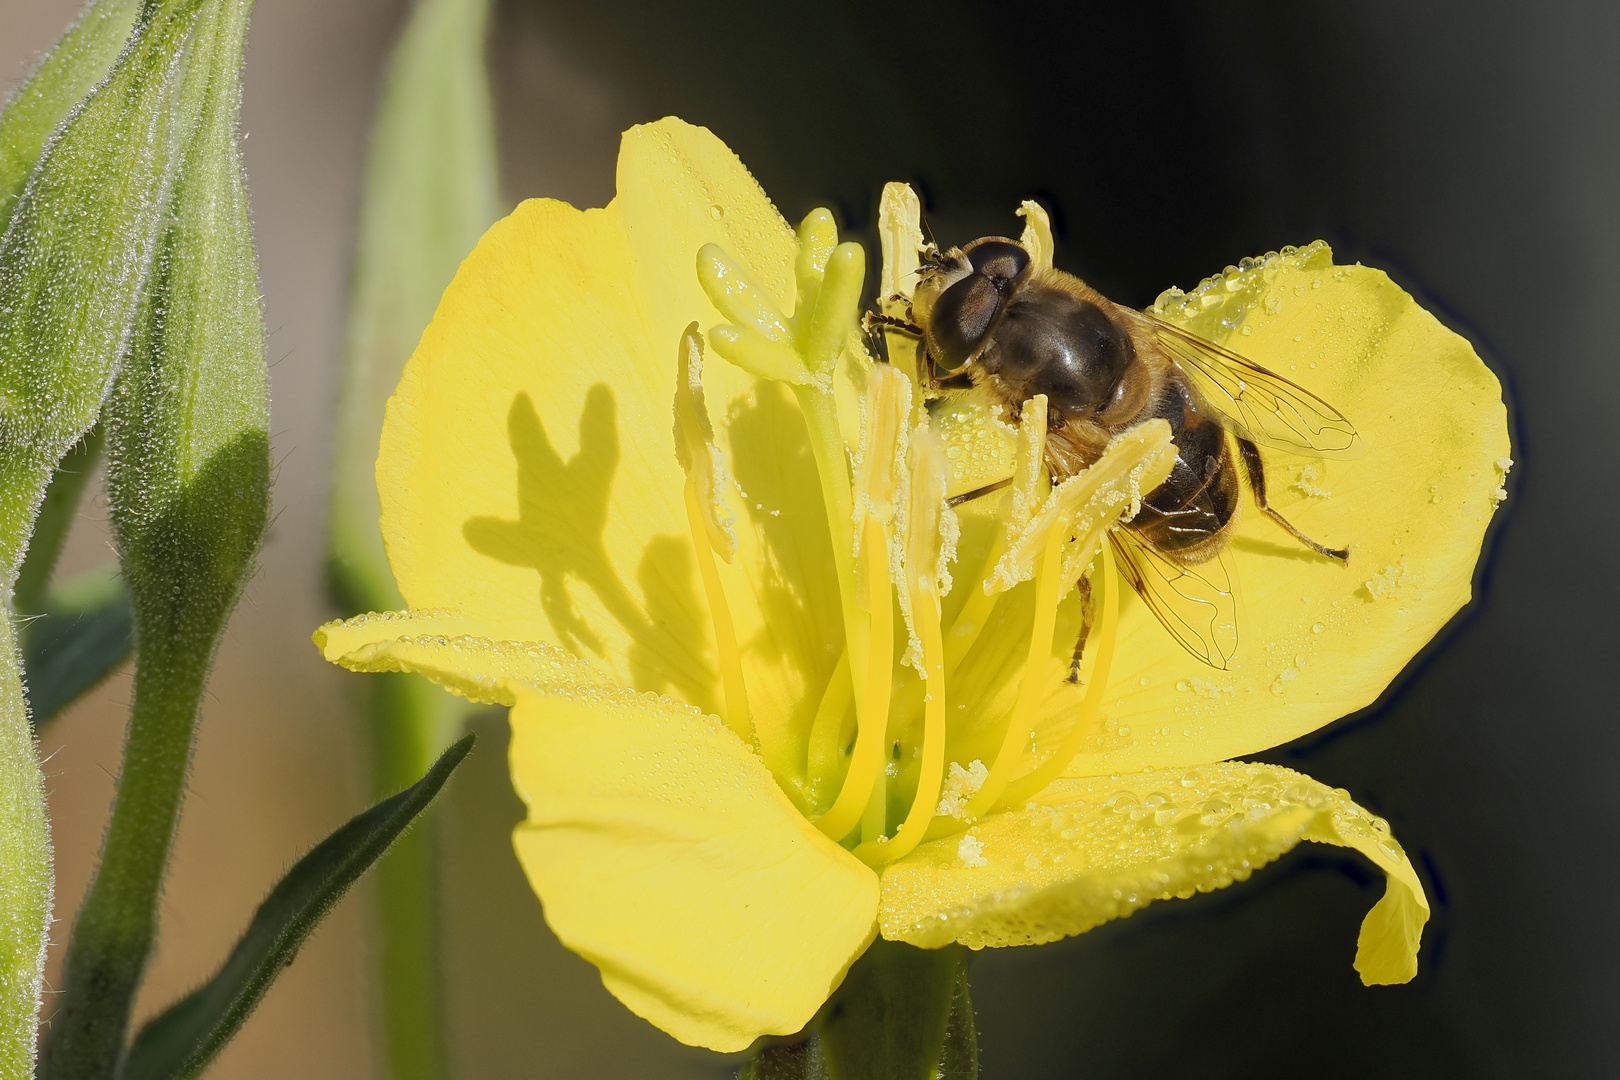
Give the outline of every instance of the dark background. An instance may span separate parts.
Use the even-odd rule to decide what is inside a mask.
[[[1400,3],[776,5],[500,0],[491,35],[506,194],[606,203],[621,129],[671,113],[710,127],[737,151],[790,219],[829,203],[854,235],[869,229],[882,182],[915,182],[941,241],[1009,230],[1019,200],[1039,197],[1057,218],[1060,264],[1137,307],[1252,254],[1324,237],[1339,257],[1382,267],[1475,345],[1507,386],[1517,460],[1473,603],[1376,708],[1266,756],[1339,786],[1385,817],[1418,862],[1435,908],[1413,984],[1364,989],[1350,967],[1358,925],[1383,886],[1358,858],[1310,844],[1241,885],[1188,901],[1165,902],[1062,944],[978,954],[973,972],[985,1080],[1148,1077],[1547,1077],[1620,1075],[1616,894],[1620,759],[1614,704],[1617,507],[1612,410],[1620,404],[1614,328],[1620,252],[1620,7],[1607,3]],[[254,14],[245,74],[245,151],[263,269],[279,476],[264,569],[232,623],[211,687],[141,1013],[148,1014],[209,974],[283,868],[366,802],[363,743],[348,714],[356,678],[319,661],[307,633],[328,614],[320,589],[330,432],[364,134],[380,69],[407,0],[261,0]],[[591,967],[555,942],[514,860],[507,833],[522,812],[505,776],[503,720],[492,713],[474,721],[482,740],[443,798],[446,1002],[454,1075],[470,1079],[726,1076],[738,1061],[679,1046],[611,1000]],[[313,937],[209,1078],[379,1076],[366,883]],[[98,848],[127,716],[128,675],[115,678],[51,726],[44,737],[62,919],[75,910]],[[0,95],[79,10],[81,0],[0,0]],[[69,569],[107,559],[104,507],[92,500],[74,537]]]
[[[1036,195],[1056,216],[1060,263],[1124,303],[1145,307],[1166,285],[1188,286],[1244,256],[1325,237],[1339,260],[1379,265],[1475,345],[1507,389],[1517,462],[1471,604],[1375,708],[1266,757],[1345,788],[1384,816],[1418,861],[1436,907],[1414,983],[1363,989],[1350,966],[1359,921],[1383,887],[1355,858],[1309,845],[1243,885],[1186,902],[1167,902],[1063,944],[978,954],[972,971],[986,1078],[1172,1076],[1573,1076],[1617,1073],[1615,847],[1620,811],[1614,682],[1617,502],[1611,464],[1620,386],[1614,334],[1620,187],[1620,9],[1610,3],[1115,4],[611,4],[508,1],[495,44],[508,188],[598,206],[611,195],[610,162],[619,128],[670,113],[710,127],[734,148],[790,220],[826,202],[854,232],[870,229],[883,181],[914,181],[942,242],[1009,230],[1018,200]],[[558,104],[557,57],[595,88],[574,116]],[[556,161],[563,145],[593,159],[588,176]]]

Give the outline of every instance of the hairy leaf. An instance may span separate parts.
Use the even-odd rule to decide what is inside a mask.
[[[39,730],[63,709],[99,683],[130,656],[133,648],[133,618],[129,597],[115,565],[85,572],[54,586],[41,613],[28,621],[23,632],[23,665],[34,727]]]

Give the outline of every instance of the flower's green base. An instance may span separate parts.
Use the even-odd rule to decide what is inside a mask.
[[[966,965],[967,949],[957,946],[930,951],[879,939],[856,961],[842,985],[797,1042],[761,1046],[739,1072],[739,1080],[969,1080],[978,1076],[976,1034]]]

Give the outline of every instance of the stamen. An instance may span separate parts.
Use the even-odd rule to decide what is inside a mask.
[[[1005,500],[999,526],[985,563],[977,575],[980,586],[972,591],[953,624],[948,638],[947,673],[953,673],[976,641],[1004,590],[992,587],[993,574],[1004,556],[1007,546],[1035,514],[1045,495],[1045,446],[1048,428],[1048,398],[1042,393],[1024,402],[1021,408],[1010,497]]]
[[[863,685],[858,703],[856,748],[842,787],[832,807],[816,823],[834,840],[845,836],[867,809],[874,783],[883,788],[882,759],[893,683],[894,635],[889,529],[895,521],[897,506],[907,487],[905,467],[910,407],[910,384],[902,374],[881,366],[870,373],[864,398],[864,425],[855,472],[854,509],[859,547],[856,557],[855,601],[869,613]],[[857,670],[852,647],[851,670]]]
[[[1087,736],[1093,732],[1107,685],[1117,638],[1120,580],[1116,575],[1111,543],[1105,541],[1100,549],[1098,578],[1104,590],[1102,613],[1097,635],[1098,644],[1084,699],[1073,724],[1056,751],[1029,773],[1010,783],[997,801],[997,806],[1015,806],[1030,799],[1057,778],[1079,752]]]
[[[1024,200],[1017,212],[1018,216],[1025,218],[1026,222],[1020,243],[1029,252],[1033,265],[1038,269],[1052,269],[1054,258],[1054,246],[1049,216],[1039,204],[1031,200]]]
[[[1176,457],[1167,422],[1154,419],[1118,436],[1095,464],[1058,485],[1009,545],[986,587],[1003,591],[1036,574],[1036,606],[1028,654],[1018,694],[988,779],[967,806],[965,816],[970,823],[983,815],[1001,799],[1032,730],[1035,710],[1049,686],[1052,642],[1058,604],[1102,543],[1105,529],[1136,509],[1141,491],[1150,490],[1165,480]],[[1038,554],[1039,571],[1033,569]]]
[[[814,718],[808,743],[807,774],[811,789],[819,799],[835,773],[847,741],[844,731],[853,697],[849,652],[846,646],[825,688]]]
[[[847,835],[867,808],[873,787],[882,776],[890,696],[893,682],[893,597],[888,571],[888,550],[881,523],[868,514],[861,557],[868,589],[867,595],[870,624],[865,684],[857,711],[858,723],[856,746],[842,787],[831,809],[814,821],[825,834],[837,841]]]
[[[733,622],[714,557],[715,553],[702,534],[703,514],[695,481],[689,478],[685,486],[685,498],[689,526],[711,615],[725,700],[725,719],[727,724],[745,743],[753,744],[754,735],[742,665]]]
[[[904,584],[908,600],[904,606],[919,655],[915,661],[926,684],[921,768],[909,812],[893,838],[878,844],[863,831],[863,842],[853,853],[874,866],[905,856],[922,840],[934,815],[943,781],[946,732],[946,680],[940,620],[940,596],[948,586],[947,564],[953,552],[957,529],[955,518],[946,504],[946,460],[942,441],[924,426],[913,434],[910,457],[910,497],[905,520]]]
[[[674,406],[674,434],[678,460],[686,474],[684,497],[690,535],[712,621],[724,696],[726,724],[745,742],[752,744],[754,736],[739,648],[729,606],[714,558],[717,551],[729,564],[738,546],[735,530],[720,501],[721,471],[701,382],[703,352],[702,338],[693,322],[683,333],[678,354],[678,367]]]
[[[1079,535],[1095,531],[1105,518],[1113,520],[1133,515],[1143,494],[1164,481],[1176,458],[1167,422],[1155,418],[1116,436],[1098,462],[1060,483],[1033,516],[1016,533],[985,587],[1005,592],[1033,575],[1036,560],[1046,551],[1053,535],[1067,532],[1071,524]],[[1069,566],[1075,575],[1092,559],[1092,550],[1077,551]]]
[[[984,784],[968,803],[963,817],[971,824],[996,803],[1009,782],[1023,747],[1031,736],[1035,706],[1054,680],[1050,655],[1059,601],[1069,591],[1061,570],[1068,523],[1065,518],[1048,538],[1036,585],[1036,602],[1028,653],[1022,673],[1019,691],[1000,747]]]
[[[923,237],[920,227],[920,200],[908,184],[891,182],[884,185],[880,200],[878,226],[882,259],[879,299],[880,304],[887,303],[890,297],[899,296],[909,298],[915,285],[916,273],[920,266],[919,253],[923,246]]]

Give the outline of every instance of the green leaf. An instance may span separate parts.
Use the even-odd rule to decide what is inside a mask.
[[[173,1080],[198,1074],[237,1031],[281,971],[291,964],[301,944],[353,883],[428,805],[469,751],[476,736],[468,735],[448,749],[418,783],[351,819],[296,864],[264,901],[218,974],[207,983],[159,1015],[139,1031],[121,1071],[120,1080]]]
[[[139,0],[98,0],[90,5],[38,65],[0,114],[0,232],[4,231],[17,200],[50,135],[77,104],[103,80],[128,39],[139,7]]]
[[[53,571],[77,513],[80,501],[100,459],[104,440],[104,430],[98,423],[74,445],[56,466],[34,523],[26,554],[19,569],[13,599],[15,610],[26,618],[45,611]]]
[[[23,634],[23,665],[34,727],[39,729],[80,696],[94,687],[129,657],[133,649],[133,618],[129,597],[115,564],[76,575],[52,588],[44,612],[28,621]]]
[[[149,26],[162,26],[188,12],[165,113],[148,120],[154,142],[168,147],[161,205],[163,212],[140,302],[106,410],[110,514],[134,614],[137,648],[134,699],[123,764],[103,854],[68,944],[62,1001],[42,1049],[42,1074],[55,1080],[110,1076],[121,1055],[133,1003],[155,936],[158,899],[182,799],[199,706],[223,628],[253,570],[269,507],[268,403],[258,279],[237,135],[242,51],[250,0],[157,0]],[[37,186],[31,184],[18,211],[19,222]]]

